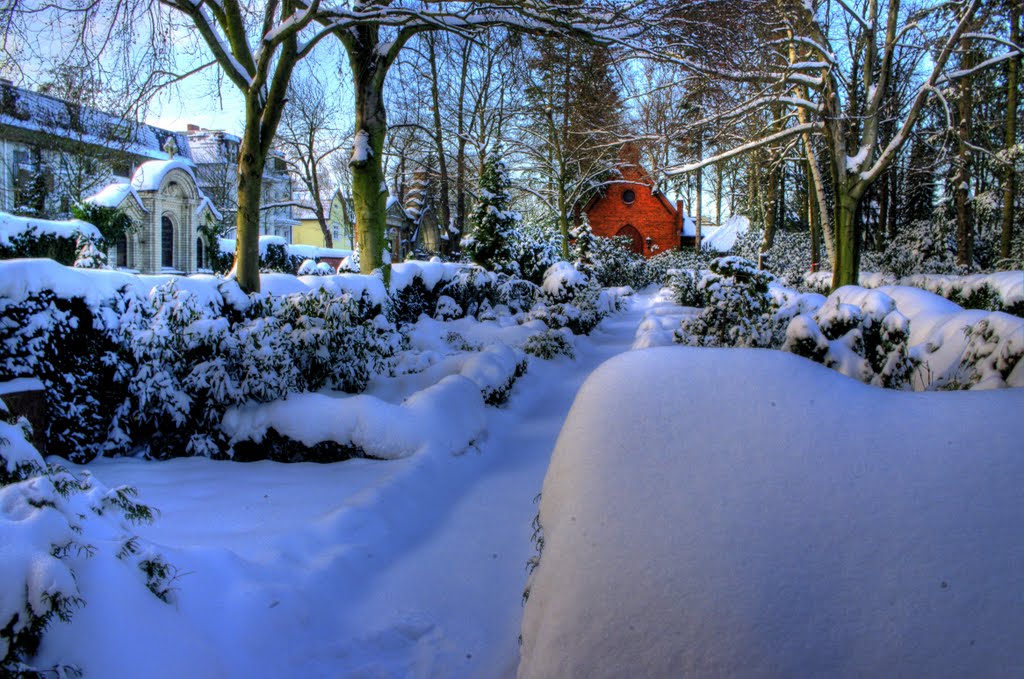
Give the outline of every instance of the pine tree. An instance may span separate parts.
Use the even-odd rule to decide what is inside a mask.
[[[107,261],[106,254],[97,246],[96,241],[93,237],[79,233],[76,246],[77,255],[73,265],[75,268],[98,269],[107,268]]]
[[[474,262],[489,270],[517,274],[512,245],[514,234],[520,217],[518,213],[509,209],[510,198],[508,189],[510,182],[507,169],[502,157],[500,148],[496,148],[486,159],[480,180],[479,198],[469,218],[470,235],[462,241],[462,247]]]

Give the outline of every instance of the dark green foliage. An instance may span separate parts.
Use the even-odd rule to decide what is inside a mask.
[[[520,216],[510,209],[509,182],[508,172],[499,149],[494,149],[487,157],[481,174],[478,200],[468,219],[469,235],[462,243],[463,250],[476,264],[494,272],[519,273],[512,267],[515,258],[512,246],[515,228]]]
[[[758,269],[750,262],[739,257],[723,257],[711,262],[711,273],[700,280],[698,287],[706,302],[705,308],[696,316],[685,318],[675,336],[677,342],[693,346],[724,347],[769,347],[777,344],[779,332],[773,317],[773,310],[768,289],[772,276]]]
[[[421,314],[432,315],[436,307],[439,291],[428,290],[421,277],[417,275],[408,285],[391,296],[389,309],[388,318],[398,325],[415,322]]]
[[[63,299],[46,290],[15,304],[0,298],[0,347],[4,347],[4,357],[0,361],[0,378],[37,377],[45,384],[49,418],[47,437],[53,450],[61,452],[74,462],[85,463],[100,453],[115,408],[125,393],[125,356],[112,334],[101,327],[93,311],[81,298]],[[116,314],[118,310],[116,299],[105,311]]]
[[[550,360],[560,355],[568,356],[570,358],[575,358],[575,353],[572,343],[559,331],[549,329],[544,332],[530,336],[522,348],[526,353],[546,360]]]
[[[96,227],[99,231],[105,244],[116,244],[120,238],[129,234],[136,230],[136,226],[128,215],[116,208],[88,203],[81,203],[71,207],[72,215],[77,219],[84,221]]]
[[[47,258],[55,260],[62,264],[70,266],[75,261],[77,254],[77,245],[75,237],[62,237],[49,233],[39,233],[35,226],[31,226],[26,231],[12,236],[10,240],[11,246],[0,245],[0,259],[27,258]]]
[[[514,373],[501,386],[483,388],[482,393],[484,401],[487,405],[498,406],[506,402],[516,381],[526,373],[527,369],[527,363],[525,359],[517,363]]]

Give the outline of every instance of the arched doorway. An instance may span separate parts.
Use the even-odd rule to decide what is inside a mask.
[[[630,250],[638,254],[643,254],[643,238],[637,229],[631,225],[627,224],[619,229],[615,236],[623,236],[631,239]]]
[[[128,241],[126,233],[121,233],[118,237],[115,244],[116,252],[116,267],[121,268],[128,268]]]
[[[174,268],[174,226],[172,221],[168,215],[163,215],[161,222],[161,266],[169,268]]]

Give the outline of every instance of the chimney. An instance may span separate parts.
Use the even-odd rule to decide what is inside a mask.
[[[187,127],[187,133],[194,133],[202,131],[203,128],[197,125],[188,122]]]

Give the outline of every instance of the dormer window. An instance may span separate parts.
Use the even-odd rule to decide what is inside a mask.
[[[630,205],[635,202],[636,195],[634,191],[630,189],[626,189],[622,194],[622,200],[626,205]]]

